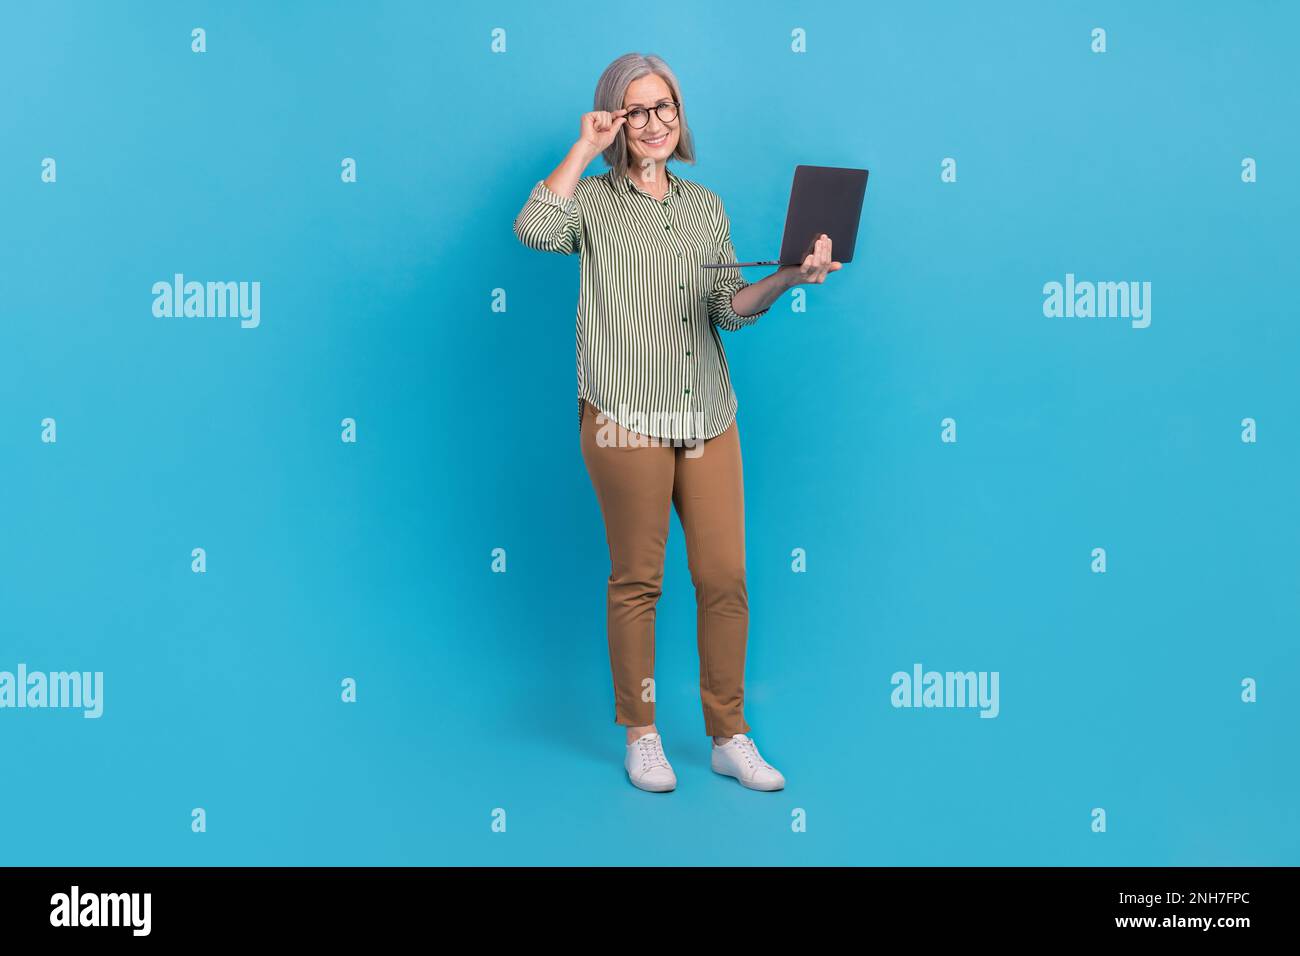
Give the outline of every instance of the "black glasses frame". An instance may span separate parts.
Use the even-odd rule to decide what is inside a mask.
[[[668,124],[676,120],[680,112],[680,103],[674,100],[664,100],[654,106],[654,111],[661,122]],[[648,124],[650,111],[642,107],[636,107],[625,114],[626,121],[631,128],[639,129],[643,128]],[[644,113],[644,120],[640,123],[635,123],[632,118],[635,113]],[[665,107],[671,109],[672,117],[665,118],[660,111]]]

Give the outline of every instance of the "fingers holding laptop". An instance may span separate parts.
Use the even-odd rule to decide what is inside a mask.
[[[832,239],[823,232],[815,242],[811,253],[805,257],[801,265],[783,267],[783,269],[794,271],[791,277],[791,284],[822,284],[828,274],[841,268],[843,264],[832,259]]]

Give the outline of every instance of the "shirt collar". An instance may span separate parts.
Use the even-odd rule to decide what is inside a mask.
[[[669,184],[669,191],[675,195],[681,195],[681,180],[665,165],[665,171]],[[623,179],[626,188],[629,193],[644,192],[637,187],[629,176],[625,175]]]

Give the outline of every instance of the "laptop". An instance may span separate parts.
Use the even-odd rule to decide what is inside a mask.
[[[750,266],[799,265],[811,253],[817,236],[823,232],[832,239],[832,260],[844,263],[852,261],[869,170],[862,169],[804,165],[798,165],[795,169],[779,259],[750,262],[704,264],[703,268],[732,268]]]

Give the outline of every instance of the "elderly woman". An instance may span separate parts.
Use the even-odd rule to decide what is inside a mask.
[[[519,241],[536,250],[579,255],[581,278],[577,315],[577,409],[581,452],[603,515],[611,563],[607,587],[607,634],[614,688],[615,722],[628,728],[624,766],[633,785],[656,793],[673,790],[677,782],[654,723],[654,622],[661,590],[671,507],[675,506],[685,533],[688,562],[696,593],[701,697],[706,733],[713,737],[711,768],[754,790],[781,790],[786,780],[759,754],[744,715],[744,672],[748,624],[742,469],[735,397],[719,332],[752,325],[789,287],[822,281],[841,264],[832,260],[830,238],[823,236],[801,265],[783,266],[756,283],[746,282],[737,269],[705,269],[702,264],[736,262],[727,213],[716,193],[667,169],[670,158],[693,164],[695,152],[678,81],[662,58],[628,53],[611,63],[597,82],[593,111],[581,116],[579,137],[557,169],[535,185],[513,225]],[[601,154],[610,169],[601,175],[583,176],[586,167]]]

